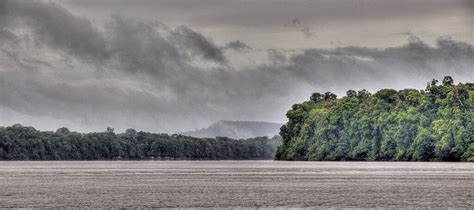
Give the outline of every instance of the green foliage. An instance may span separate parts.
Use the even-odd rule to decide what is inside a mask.
[[[82,133],[71,132],[66,128],[61,128],[54,132],[42,132],[30,127],[25,127],[18,124],[8,127],[0,127],[0,160],[101,160],[124,159],[138,160],[143,159],[181,159],[206,160],[251,159],[272,159],[277,146],[281,141],[280,137],[276,136],[271,139],[264,137],[260,137],[243,140],[236,140],[222,137],[214,138],[197,138],[179,135],[157,134],[137,131],[133,129],[127,129],[125,133],[115,134],[113,128],[109,128],[104,132],[82,134]]]
[[[280,160],[382,160],[447,161],[474,161],[474,84],[470,83],[454,85],[453,79],[447,75],[442,81],[442,85],[438,85],[438,80],[433,79],[424,90],[407,89],[398,91],[391,89],[383,89],[372,95],[366,90],[357,91],[351,90],[347,91],[347,96],[337,99],[330,93],[321,94],[317,93],[313,94],[310,101],[293,105],[292,109],[287,113],[288,121],[281,129],[282,143],[278,148],[275,159]]]

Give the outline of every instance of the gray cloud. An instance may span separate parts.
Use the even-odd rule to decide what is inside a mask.
[[[220,47],[197,31],[185,26],[173,28],[159,22],[140,20],[118,16],[110,18],[105,26],[74,15],[57,4],[37,2],[17,1],[7,3],[8,12],[0,14],[8,19],[0,30],[0,124],[26,122],[42,129],[53,129],[62,123],[78,130],[101,130],[108,125],[120,130],[130,127],[152,131],[173,132],[202,127],[220,119],[246,120],[283,121],[286,110],[294,103],[307,99],[313,91],[324,92],[331,91],[340,95],[348,89],[368,89],[372,91],[385,87],[398,88],[410,87],[422,89],[428,80],[450,74],[458,81],[473,81],[474,49],[471,44],[441,37],[434,47],[413,36],[405,45],[389,48],[343,47],[332,49],[311,48],[303,50],[271,49],[264,51],[269,57],[271,62],[238,69],[226,63],[234,58],[223,52],[225,47],[246,48],[243,42],[232,42]],[[61,31],[62,24],[70,32]],[[53,16],[62,17],[51,21]],[[253,53],[259,50],[247,49]]]
[[[107,55],[107,46],[104,38],[89,20],[74,16],[67,10],[55,3],[39,3],[39,2],[4,0],[3,5],[5,11],[2,13],[7,24],[23,24],[27,25],[29,29],[34,31],[35,35],[34,38],[40,43],[47,44],[52,47],[64,49],[71,53],[92,58],[104,59]]]
[[[309,27],[305,26],[307,27],[303,27],[301,30],[301,31],[306,38],[314,37],[316,34],[316,32],[312,31]]]
[[[288,61],[288,57],[287,56],[283,50],[273,49],[268,49],[267,51],[269,59],[275,64],[283,64],[287,62]]]
[[[296,17],[292,19],[291,22],[293,25],[300,25],[301,24],[301,20],[300,22],[299,18]]]
[[[239,40],[248,44],[255,48],[318,48],[335,47],[329,43],[340,41],[344,44],[339,46],[367,46],[380,48],[404,44],[406,36],[394,35],[403,32],[410,31],[432,45],[437,37],[449,35],[455,39],[460,40],[473,44],[472,33],[473,25],[472,0],[454,0],[450,1],[436,0],[369,0],[359,1],[297,0],[289,2],[282,0],[261,0],[257,1],[237,0],[226,1],[212,0],[166,0],[162,1],[146,0],[139,0],[131,2],[126,0],[54,0],[69,9],[75,14],[90,18],[96,22],[100,22],[111,14],[118,14],[144,20],[159,20],[173,27],[184,24],[190,28],[195,29],[213,39],[219,46],[233,40]],[[299,32],[301,36],[294,35]]]
[[[110,51],[113,56],[111,60],[115,61],[113,68],[122,70],[127,72],[140,73],[145,73],[155,77],[168,76],[174,71],[181,69],[184,61],[181,54],[177,48],[161,34],[159,30],[167,27],[160,24],[142,22],[120,17],[114,17],[108,24],[109,40],[107,40],[110,46]]]
[[[307,25],[303,24],[301,20],[298,18],[296,17],[292,19],[290,23],[291,26],[296,27],[302,32],[305,38],[307,38],[314,37],[316,34],[316,32],[312,31],[310,27]]]
[[[226,59],[221,49],[211,42],[201,34],[196,32],[188,27],[184,26],[181,26],[172,31],[172,36],[177,44],[183,46],[185,50],[189,50],[193,54],[195,53],[203,56],[203,58],[215,61],[219,63],[227,63]]]
[[[311,20],[312,22],[325,23],[329,21],[345,21],[382,19],[430,17],[455,11],[459,12],[468,11],[472,6],[472,0],[454,0],[450,1],[436,0],[402,0],[394,1],[390,0],[346,1],[339,1],[317,0],[312,1],[300,0],[295,0],[290,3],[284,0],[236,1],[204,0],[199,1],[187,0],[165,0],[161,1],[147,0],[140,0],[131,2],[127,0],[83,0],[79,1],[69,0],[65,4],[84,10],[89,10],[90,15],[95,11],[100,14],[105,10],[119,11],[134,16],[147,16],[152,15],[163,20],[172,17],[169,21],[175,20],[195,23],[201,26],[220,24],[235,26],[256,27],[280,26],[296,15],[295,22],[302,20]]]
[[[251,50],[252,48],[250,46],[243,42],[239,40],[235,40],[227,43],[221,48],[225,50],[227,49],[231,49],[237,51],[242,51]]]

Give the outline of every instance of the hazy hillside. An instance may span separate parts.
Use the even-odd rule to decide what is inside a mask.
[[[227,137],[237,139],[244,139],[262,136],[267,136],[271,138],[279,133],[279,130],[282,124],[276,123],[263,122],[247,121],[219,121],[206,128],[200,129],[200,130],[185,132],[182,134],[184,135],[196,137],[206,137],[213,138],[217,136]]]

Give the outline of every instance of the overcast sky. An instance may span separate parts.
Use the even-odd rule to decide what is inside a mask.
[[[474,0],[343,0],[339,1],[325,0],[157,0],[65,0],[45,1],[23,0],[0,0],[0,127],[19,123],[43,130],[52,130],[65,126],[77,131],[101,131],[110,126],[121,132],[127,128],[156,132],[176,132],[201,128],[219,120],[247,120],[285,122],[285,114],[292,104],[308,99],[311,93],[331,91],[342,97],[347,89],[367,89],[373,92],[382,88],[423,88],[430,79],[450,75],[458,82],[474,82]]]

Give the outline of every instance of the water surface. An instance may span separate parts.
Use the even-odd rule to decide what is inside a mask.
[[[39,162],[25,161],[23,162],[0,162],[0,208],[9,207],[315,207],[444,207],[461,207],[474,208],[474,163],[408,162],[295,162],[273,161],[67,161],[55,162],[43,161]]]

